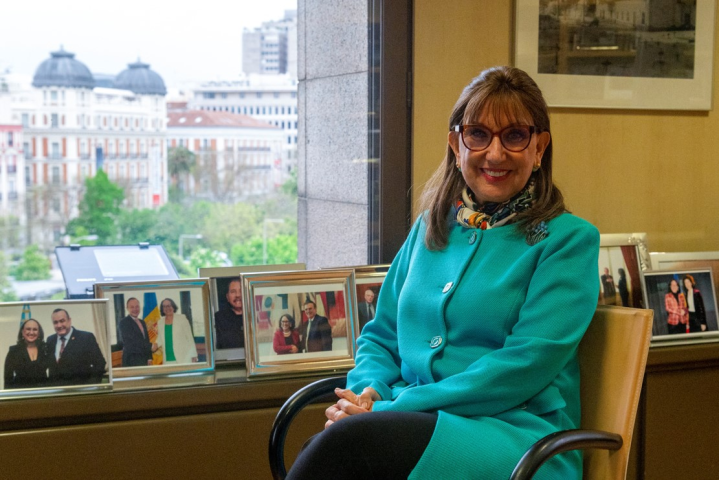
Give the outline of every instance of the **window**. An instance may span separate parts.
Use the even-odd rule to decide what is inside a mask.
[[[8,132],[7,135],[7,145],[10,147],[14,146],[13,145],[13,138],[14,140],[13,132]]]
[[[52,102],[57,102],[58,97],[57,93],[58,92],[54,90],[50,92],[50,97]]]
[[[53,128],[57,128],[58,126],[58,114],[54,113],[52,114],[51,115],[51,127]]]
[[[27,113],[22,113],[21,116],[21,123],[24,128],[25,128],[29,127],[29,114]]]
[[[60,213],[61,208],[61,204],[60,199],[56,198],[53,198],[52,201],[52,208],[53,212],[58,213]]]
[[[59,185],[60,183],[60,167],[56,165],[52,167],[51,174],[52,174],[51,181],[53,185]]]
[[[215,97],[215,93],[211,92],[204,92],[203,94],[203,98],[208,99],[214,99]]]
[[[60,147],[59,143],[55,142],[54,141],[51,145],[51,158],[54,159],[60,159]]]
[[[24,142],[23,144],[24,158],[27,159],[31,159],[32,157],[32,153],[31,151],[29,142]]]

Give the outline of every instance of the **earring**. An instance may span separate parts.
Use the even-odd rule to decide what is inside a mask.
[[[532,172],[535,172],[539,170],[541,166],[541,164],[535,164],[532,169]]]
[[[459,163],[458,164],[457,162],[456,167],[459,172],[463,172],[462,171],[461,167]]]

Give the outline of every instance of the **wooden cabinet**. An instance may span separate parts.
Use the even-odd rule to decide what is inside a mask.
[[[243,371],[222,380],[212,375],[202,381],[202,385],[174,385],[171,379],[153,381],[157,389],[112,392],[63,397],[9,400],[0,402],[0,450],[2,454],[0,477],[4,479],[51,478],[82,479],[131,479],[154,478],[181,479],[271,479],[267,453],[271,424],[280,406],[292,393],[319,377],[301,379],[245,381]],[[324,404],[307,408],[297,419],[287,439],[287,460],[290,465],[304,441],[324,426]]]
[[[719,479],[719,343],[656,348],[650,351],[633,441],[628,479],[657,480],[671,479],[714,480]]]

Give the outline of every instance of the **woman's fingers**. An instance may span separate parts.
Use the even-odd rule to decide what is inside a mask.
[[[380,396],[374,389],[370,387],[366,387],[358,398],[358,405],[363,408],[369,411],[371,410],[373,405],[374,401],[380,400]]]

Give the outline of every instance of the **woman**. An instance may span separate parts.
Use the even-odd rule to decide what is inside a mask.
[[[283,354],[298,353],[300,344],[299,334],[295,328],[295,322],[292,316],[284,313],[280,318],[280,327],[275,331],[273,339],[273,349],[278,354]]]
[[[163,358],[163,364],[180,364],[198,362],[198,357],[197,350],[188,319],[182,314],[177,313],[178,308],[175,302],[171,298],[166,298],[161,303],[161,312],[162,316],[158,322],[158,338],[157,342],[158,346],[162,348]]]
[[[348,374],[346,390],[337,389],[338,402],[326,410],[326,428],[301,453],[287,478],[370,478],[379,470],[385,478],[446,478],[449,471],[452,478],[508,478],[520,457],[535,441],[552,432],[579,427],[580,416],[577,347],[594,313],[599,289],[598,256],[599,234],[592,225],[566,212],[561,194],[552,181],[552,147],[547,106],[536,83],[524,72],[513,67],[497,67],[484,71],[464,89],[450,117],[446,157],[423,191],[421,215],[394,261],[383,284],[373,321],[368,322],[359,338],[355,368]],[[581,478],[581,454],[571,451],[548,461],[535,479]]]
[[[700,291],[696,286],[693,276],[687,274],[681,279],[684,286],[685,296],[689,318],[689,329],[690,333],[702,332],[707,330],[707,324],[706,313],[702,295]]]
[[[628,291],[626,275],[624,268],[619,268],[618,271],[619,275],[619,279],[617,284],[617,288],[619,292],[622,304],[622,306],[629,307],[629,291]]]
[[[47,351],[46,345],[44,341],[44,332],[38,321],[34,319],[27,319],[19,329],[16,345],[10,347],[4,363],[4,389],[10,389],[40,387],[48,385],[48,369],[50,365],[51,358]]]
[[[688,323],[689,319],[687,308],[686,298],[679,288],[678,280],[672,279],[669,284],[668,292],[665,296],[665,308],[667,312],[668,334],[679,334],[688,333],[689,329]]]

